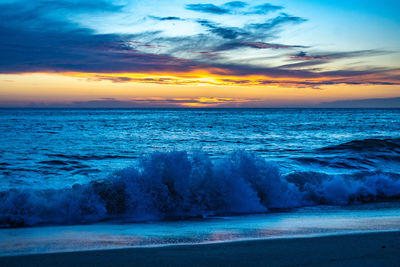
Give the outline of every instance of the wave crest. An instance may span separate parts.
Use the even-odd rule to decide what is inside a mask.
[[[344,205],[360,202],[369,202],[400,199],[400,182],[399,175],[379,173],[364,173],[354,176],[338,176],[315,172],[294,172],[288,175],[282,175],[277,165],[266,160],[256,154],[244,151],[237,151],[222,159],[212,160],[206,153],[199,151],[190,153],[183,151],[173,151],[171,152],[158,152],[142,157],[136,165],[116,172],[109,178],[85,184],[75,184],[71,188],[38,190],[16,189],[0,192],[0,225],[4,227],[41,224],[45,223],[60,224],[69,224],[99,221],[109,219],[127,219],[135,221],[171,218],[198,217],[264,212],[274,208],[290,208],[314,205]]]

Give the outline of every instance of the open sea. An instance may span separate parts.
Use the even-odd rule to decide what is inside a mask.
[[[221,242],[259,238],[275,238],[374,231],[400,230],[400,109],[0,109],[0,255],[7,255],[107,248]]]

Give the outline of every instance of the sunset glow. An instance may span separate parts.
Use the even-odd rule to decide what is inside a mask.
[[[0,42],[1,53],[0,68],[0,105],[4,107],[21,106],[90,106],[141,107],[256,107],[307,106],[334,100],[399,97],[400,93],[400,26],[399,16],[392,11],[399,7],[397,1],[367,2],[353,0],[342,3],[297,0],[288,2],[237,1],[229,2],[219,1],[203,4],[175,0],[168,4],[161,1],[87,1],[83,4],[76,0],[46,1],[7,0],[0,2],[2,22],[0,28],[3,37]]]

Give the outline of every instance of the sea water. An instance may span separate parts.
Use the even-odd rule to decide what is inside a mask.
[[[222,241],[266,236],[253,234],[261,229],[270,236],[274,228],[269,224],[271,216],[290,216],[292,225],[307,221],[315,214],[329,219],[328,210],[334,209],[338,215],[353,222],[363,214],[364,222],[351,223],[351,230],[396,230],[400,227],[397,201],[400,197],[400,110],[396,109],[81,109],[1,109],[0,115],[0,226],[4,228],[0,235],[0,250],[7,251],[1,245],[11,240],[9,233],[19,232],[20,241],[45,227],[82,227],[100,233],[100,229],[109,229],[110,243],[117,243],[114,226],[127,224],[124,229],[139,229],[146,225],[153,230],[151,239],[142,234],[143,243],[128,241],[133,245],[150,245],[193,242],[178,227],[174,235],[164,239],[157,229],[174,224],[203,229],[198,242],[208,242],[207,236],[216,231],[209,230],[210,222],[222,216],[226,219],[220,224],[217,232],[224,232],[231,224],[240,234],[219,235]],[[244,230],[239,221],[249,221],[250,229]],[[337,229],[329,223],[326,219],[324,225],[330,229]],[[67,240],[71,232],[61,230]],[[128,231],[128,239],[139,236]],[[391,204],[389,213],[382,205]],[[371,221],[378,213],[380,220]],[[304,233],[290,229],[286,232]],[[346,217],[340,212],[346,209]]]

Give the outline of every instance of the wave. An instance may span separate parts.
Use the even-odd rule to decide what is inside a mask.
[[[68,159],[79,160],[95,160],[114,159],[133,159],[137,158],[136,156],[124,155],[96,155],[92,154],[84,155],[77,155],[57,154],[47,154],[47,156],[52,157]]]
[[[337,145],[323,147],[312,151],[312,154],[294,157],[292,159],[302,164],[315,165],[323,167],[350,170],[376,170],[388,164],[398,164],[400,161],[400,138],[395,139],[371,139],[355,140]]]
[[[345,143],[339,145],[324,147],[318,150],[322,151],[326,151],[330,152],[337,151],[349,151],[364,152],[362,151],[369,152],[389,152],[400,153],[400,138],[396,138],[392,139],[371,139],[355,140]]]
[[[278,166],[253,153],[242,151],[236,151],[221,159],[211,159],[205,152],[199,151],[191,152],[173,151],[152,153],[139,159],[138,164],[116,172],[106,179],[83,184],[76,184],[71,187],[62,189],[13,189],[0,192],[0,226],[4,227],[27,226],[41,224],[72,224],[92,222],[113,219],[136,221],[209,216],[267,212],[272,209],[281,209],[320,205],[347,205],[357,203],[374,202],[400,199],[400,175],[394,173],[372,172],[364,172],[353,175],[329,175],[324,173],[295,171],[285,175],[281,174]]]

